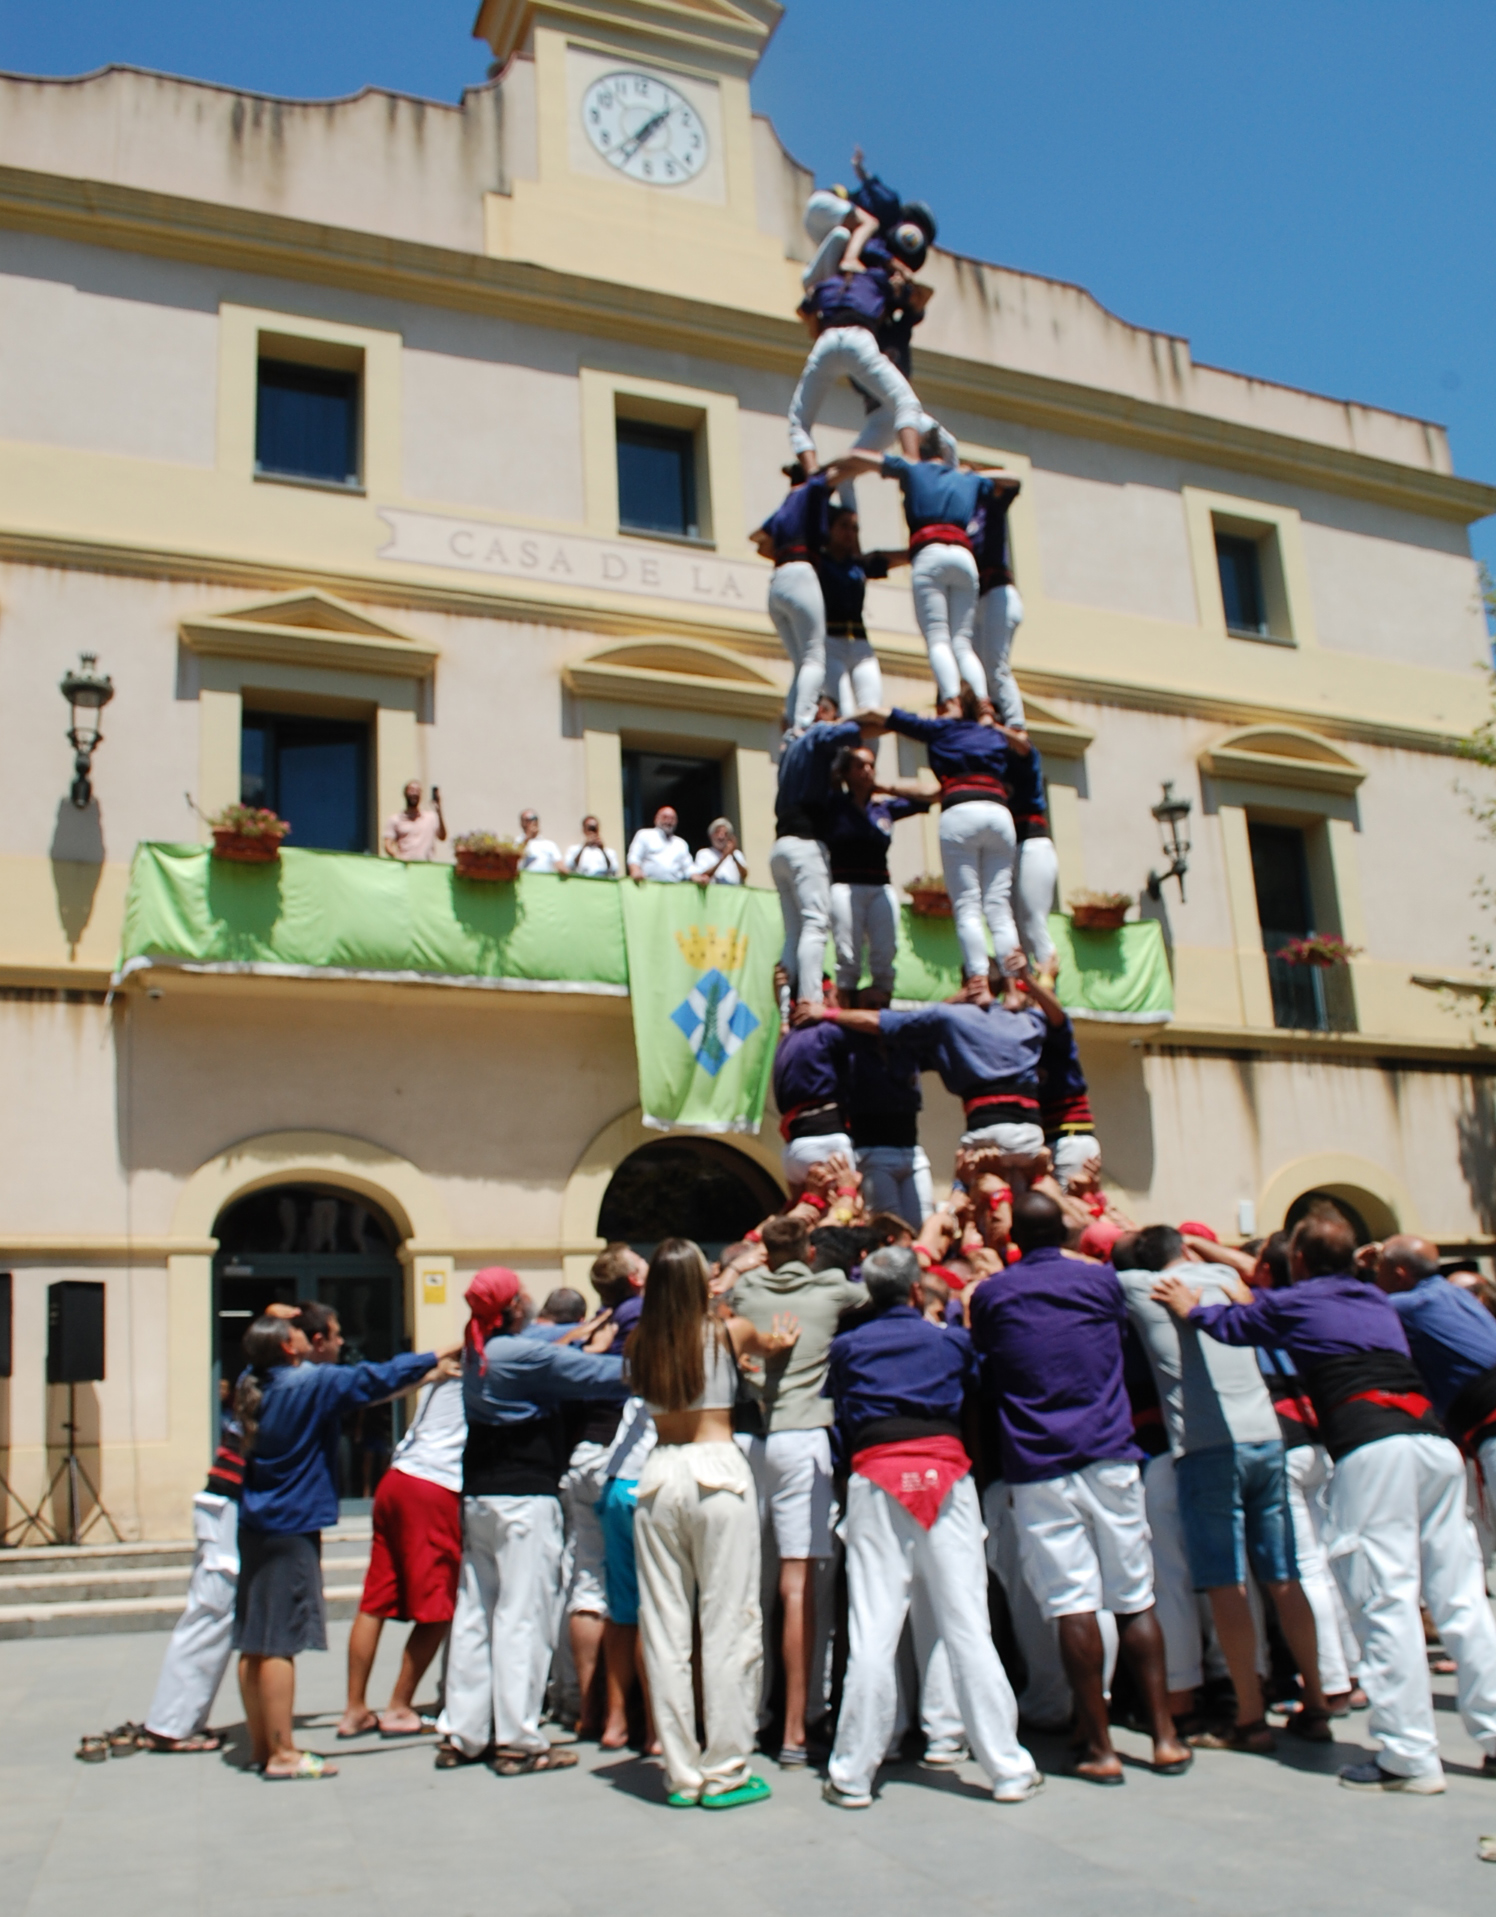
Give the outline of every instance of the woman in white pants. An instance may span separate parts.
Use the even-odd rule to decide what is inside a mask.
[[[657,1443],[638,1481],[634,1536],[640,1592],[639,1620],[656,1724],[663,1750],[670,1805],[723,1809],[769,1797],[769,1785],[750,1771],[763,1655],[760,1528],[753,1474],[732,1436],[731,1408],[737,1397],[739,1356],[771,1357],[792,1347],[799,1332],[794,1318],[776,1317],[767,1335],[740,1317],[713,1317],[706,1261],[693,1241],[667,1238],[651,1259],[640,1321],[626,1348],[632,1379],[655,1421]],[[699,1617],[706,1748],[698,1743],[692,1666],[693,1613]]]

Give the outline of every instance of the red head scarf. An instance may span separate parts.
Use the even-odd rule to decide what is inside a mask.
[[[471,1313],[464,1340],[465,1346],[477,1354],[481,1371],[486,1371],[485,1345],[488,1338],[501,1328],[504,1316],[520,1290],[521,1282],[517,1273],[506,1267],[488,1267],[477,1272],[464,1294]]]
[[[1206,1223],[1199,1221],[1184,1221],[1178,1228],[1182,1234],[1193,1236],[1219,1243],[1218,1234]]]

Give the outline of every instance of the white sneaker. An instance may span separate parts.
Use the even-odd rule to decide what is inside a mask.
[[[953,1744],[939,1744],[930,1746],[919,1759],[920,1767],[935,1770],[952,1769],[970,1758],[971,1753],[964,1741]]]
[[[1023,1777],[1003,1780],[993,1788],[994,1801],[1003,1804],[1016,1804],[1030,1800],[1042,1790],[1045,1780],[1042,1774],[1036,1770]]]
[[[1443,1771],[1412,1776],[1402,1776],[1388,1772],[1374,1761],[1345,1767],[1339,1772],[1339,1782],[1343,1787],[1354,1790],[1400,1792],[1407,1794],[1428,1795],[1443,1794],[1447,1789]]]
[[[872,1805],[872,1793],[854,1793],[841,1791],[828,1778],[823,1785],[822,1792],[823,1800],[836,1807],[848,1810],[858,1810],[868,1808]]]

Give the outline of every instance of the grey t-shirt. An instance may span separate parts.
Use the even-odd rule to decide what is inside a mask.
[[[1280,1439],[1279,1425],[1253,1349],[1226,1346],[1182,1322],[1150,1296],[1160,1274],[1138,1270],[1119,1271],[1130,1318],[1147,1352],[1159,1394],[1171,1452],[1176,1456],[1227,1445],[1264,1443]],[[1226,1267],[1183,1260],[1168,1270],[1199,1290],[1203,1305],[1231,1301],[1219,1280],[1236,1276]]]
[[[868,1302],[864,1286],[850,1282],[840,1270],[812,1273],[805,1264],[794,1260],[772,1272],[763,1266],[751,1270],[737,1281],[734,1292],[734,1309],[762,1332],[770,1332],[775,1314],[791,1314],[800,1321],[798,1342],[786,1352],[765,1360],[744,1359],[740,1369],[739,1401],[759,1404],[767,1432],[824,1428],[834,1421],[831,1401],[820,1395],[829,1364],[829,1347],[842,1311]]]

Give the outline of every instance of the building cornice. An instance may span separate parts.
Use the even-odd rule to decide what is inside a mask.
[[[192,261],[493,315],[595,337],[648,341],[651,346],[793,375],[803,363],[804,339],[797,322],[535,266],[247,209],[12,167],[0,167],[0,225],[148,255]],[[920,353],[920,391],[936,402],[1072,435],[1098,438],[1369,500],[1465,524],[1496,511],[1496,487],[1369,457],[1152,401],[944,354]]]

